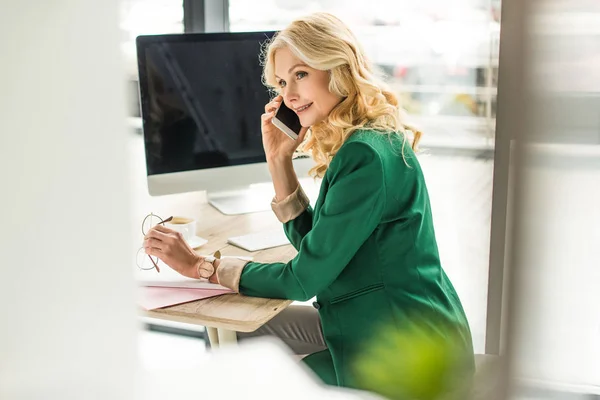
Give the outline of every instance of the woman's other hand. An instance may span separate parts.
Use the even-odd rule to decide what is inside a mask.
[[[186,277],[197,279],[210,277],[215,272],[212,263],[206,261],[191,248],[180,233],[172,230],[161,225],[157,225],[151,229],[145,237],[143,245],[146,254],[157,257],[171,268]]]
[[[292,139],[278,129],[272,122],[272,120],[283,99],[280,94],[265,106],[265,112],[261,117],[261,125],[263,144],[267,161],[272,161],[292,158],[294,152],[304,140],[308,128],[303,126],[297,140]]]

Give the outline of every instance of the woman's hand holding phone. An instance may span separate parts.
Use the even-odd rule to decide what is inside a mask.
[[[294,152],[304,140],[308,128],[302,127],[297,140],[293,140],[276,127],[272,121],[277,111],[283,100],[280,94],[265,106],[265,112],[261,118],[261,125],[263,144],[267,161],[274,161],[278,160],[291,159]]]

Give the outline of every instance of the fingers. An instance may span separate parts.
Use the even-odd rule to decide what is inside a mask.
[[[153,230],[167,234],[176,233],[178,233],[177,232],[164,226],[164,225],[159,224],[155,226],[149,231],[151,231]]]
[[[154,242],[150,242],[145,240],[143,247],[146,254],[160,258],[164,262],[168,264],[170,260],[173,255],[173,250],[172,246],[164,242],[158,241]]]
[[[164,242],[170,242],[179,241],[183,240],[183,233],[169,229],[162,226],[157,225],[149,231],[145,238],[155,238]]]
[[[157,249],[162,252],[166,249],[168,243],[173,241],[172,237],[174,236],[171,234],[166,234],[157,230],[153,228],[148,233],[144,238],[143,243],[143,248],[152,248]]]
[[[159,258],[162,256],[163,256],[163,254],[161,250],[156,248],[152,248],[148,247],[147,249],[145,246],[144,250],[146,254],[151,256],[155,256]]]
[[[178,240],[183,240],[182,234],[176,231],[172,231],[172,233],[166,234],[159,231],[153,228],[148,233],[144,239],[143,244],[143,248],[151,248],[156,249],[164,253],[171,247],[176,244]]]
[[[265,133],[264,131],[265,129],[269,129],[271,126],[273,118],[274,118],[275,112],[273,111],[274,112],[269,112],[264,114],[263,113],[261,117],[263,133]]]
[[[162,251],[163,247],[166,243],[156,238],[146,238],[143,243],[143,247],[146,249],[155,249],[161,251]]]
[[[279,107],[283,99],[281,95],[278,96],[274,98],[274,99],[265,105],[265,111],[266,113],[274,111]]]
[[[261,115],[261,119],[264,125],[270,123],[275,114],[274,110],[273,112],[268,112]]]

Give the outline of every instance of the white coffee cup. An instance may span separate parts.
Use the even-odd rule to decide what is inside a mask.
[[[192,218],[178,216],[173,218],[172,220],[164,224],[168,228],[175,231],[180,232],[185,240],[189,241],[196,236],[196,220]]]

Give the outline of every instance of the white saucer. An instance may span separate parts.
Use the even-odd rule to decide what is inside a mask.
[[[202,246],[208,242],[209,241],[199,236],[195,236],[185,241],[194,249]]]

